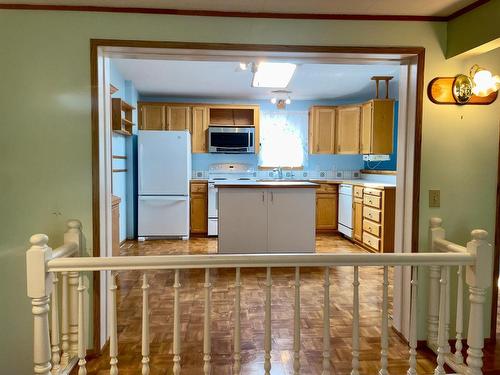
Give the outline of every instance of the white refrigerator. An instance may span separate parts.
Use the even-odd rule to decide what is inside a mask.
[[[189,181],[191,173],[191,144],[190,133],[186,131],[138,131],[138,235],[140,240],[149,237],[181,237],[186,240],[189,236]]]

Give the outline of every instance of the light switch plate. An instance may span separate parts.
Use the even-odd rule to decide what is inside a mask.
[[[440,190],[429,190],[429,207],[435,208],[440,207]]]

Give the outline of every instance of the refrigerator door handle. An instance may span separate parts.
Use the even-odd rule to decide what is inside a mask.
[[[189,196],[140,196],[139,199],[143,201],[187,201],[189,198]]]
[[[139,171],[138,175],[139,183],[139,192],[142,192],[143,188],[142,168],[139,161]],[[142,161],[143,155],[143,143],[139,144],[139,153],[138,158],[141,162]]]

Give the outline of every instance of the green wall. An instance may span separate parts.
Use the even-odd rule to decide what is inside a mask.
[[[490,0],[490,1],[461,16],[449,21],[447,25],[447,45],[446,56],[449,58],[460,54],[490,42],[490,48],[498,48],[500,45],[500,0]]]
[[[40,232],[49,234],[51,245],[58,246],[61,242],[65,219],[78,217],[83,223],[87,253],[92,254],[91,213],[91,153],[89,40],[93,38],[242,43],[374,46],[422,46],[426,48],[425,85],[435,76],[450,76],[468,69],[472,62],[461,58],[445,60],[446,38],[446,24],[425,22],[353,21],[326,21],[220,18],[131,14],[29,11],[13,11],[1,10],[0,15],[0,156],[0,218],[0,270],[3,301],[8,301],[1,310],[0,367],[6,373],[30,373],[31,351],[31,313],[26,293],[24,255],[30,234]],[[481,227],[493,234],[494,222],[499,103],[486,107],[437,106],[424,97],[420,232],[421,248],[426,250],[428,218],[434,215],[442,216],[451,240],[465,241],[473,228]],[[428,209],[427,193],[429,189],[441,189],[442,209]],[[500,54],[497,50],[477,60],[499,73]]]

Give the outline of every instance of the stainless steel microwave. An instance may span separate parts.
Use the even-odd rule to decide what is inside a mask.
[[[233,153],[242,154],[255,152],[255,144],[254,146],[255,138],[255,127],[241,127],[229,126],[225,127],[209,126],[208,134],[209,150],[210,153]]]

